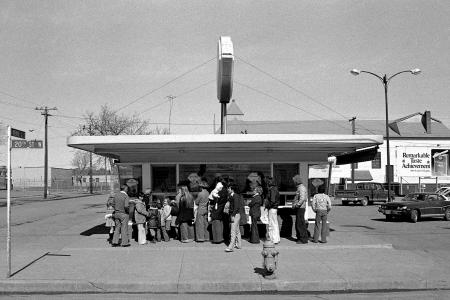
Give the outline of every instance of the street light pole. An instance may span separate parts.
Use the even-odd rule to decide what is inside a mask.
[[[351,69],[350,73],[356,76],[362,73],[366,73],[374,76],[381,80],[384,87],[385,95],[385,124],[386,136],[387,162],[385,170],[386,174],[386,178],[388,189],[387,202],[391,201],[391,182],[393,175],[393,167],[390,163],[390,147],[389,124],[388,101],[388,87],[390,80],[396,76],[402,73],[410,73],[414,75],[417,75],[421,73],[421,70],[416,68],[416,69],[401,71],[389,77],[385,73],[383,77],[382,77],[372,72],[355,69]]]

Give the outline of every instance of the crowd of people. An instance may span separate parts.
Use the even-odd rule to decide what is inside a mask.
[[[108,240],[113,247],[130,247],[130,239],[135,237],[139,245],[164,241],[178,240],[184,243],[196,242],[200,243],[208,241],[217,244],[223,243],[227,245],[225,252],[231,252],[242,247],[242,238],[245,234],[244,226],[250,222],[249,243],[260,243],[260,235],[264,236],[275,244],[280,243],[280,230],[278,222],[278,210],[280,195],[275,179],[269,176],[265,181],[257,180],[249,187],[250,191],[249,199],[244,199],[235,183],[230,178],[217,178],[210,192],[208,183],[204,178],[198,183],[196,192],[190,191],[189,182],[180,182],[177,187],[177,193],[174,199],[153,197],[150,188],[141,193],[132,192],[127,185],[121,186],[120,191],[109,196],[107,204],[106,226],[110,228]],[[295,230],[298,244],[306,244],[310,240],[317,243],[320,234],[322,243],[326,243],[327,227],[327,215],[331,208],[330,198],[324,193],[324,189],[319,187],[318,192],[312,199],[312,208],[316,213],[316,222],[312,239],[308,231],[308,223],[305,219],[305,210],[308,199],[307,190],[299,174],[292,178],[298,188],[292,206],[296,214]],[[249,220],[245,210],[245,206],[249,207]],[[268,225],[261,227],[257,225],[262,222]],[[261,228],[266,232],[258,232]]]

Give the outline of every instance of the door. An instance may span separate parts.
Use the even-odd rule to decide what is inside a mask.
[[[444,198],[440,195],[436,194],[430,194],[432,195],[428,195],[427,201],[429,208],[428,206],[427,211],[429,211],[429,214],[443,214],[443,210],[442,210]]]

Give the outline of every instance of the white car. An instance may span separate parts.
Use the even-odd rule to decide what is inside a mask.
[[[445,187],[441,187],[435,192],[447,198],[447,201],[450,197],[450,186],[443,186]]]

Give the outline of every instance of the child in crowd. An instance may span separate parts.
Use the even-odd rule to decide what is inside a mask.
[[[161,240],[161,232],[160,219],[158,206],[156,201],[152,201],[150,204],[149,214],[148,219],[148,224],[150,235],[151,241],[152,243],[156,243],[156,241],[160,242]]]
[[[167,242],[170,240],[168,233],[170,231],[171,227],[171,218],[172,220],[171,211],[172,207],[169,204],[169,198],[164,198],[162,208],[160,209],[161,221],[161,230],[164,241]]]
[[[108,198],[106,205],[107,206],[105,218],[106,222],[105,221],[105,226],[110,228],[109,232],[109,236],[107,240],[110,244],[112,242],[112,238],[114,233],[115,222],[113,218],[114,208],[113,203],[114,205],[114,193],[111,193]]]

